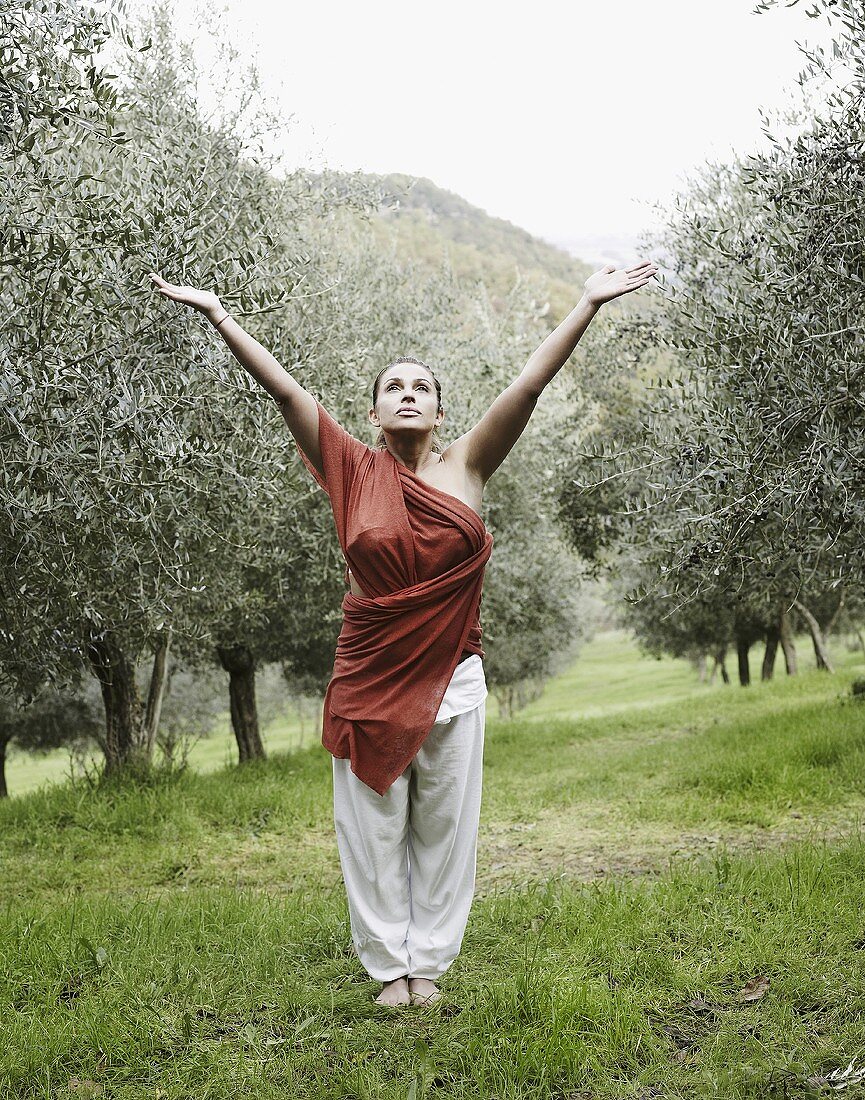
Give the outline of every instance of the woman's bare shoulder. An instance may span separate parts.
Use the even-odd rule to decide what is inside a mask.
[[[429,467],[432,475],[426,480],[461,500],[477,511],[480,511],[483,495],[484,483],[466,464],[464,451],[459,448],[454,449],[455,444],[451,444],[441,453],[441,460],[437,466]]]

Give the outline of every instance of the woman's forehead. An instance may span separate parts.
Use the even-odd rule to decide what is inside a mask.
[[[382,384],[393,379],[397,379],[403,381],[413,381],[418,379],[422,379],[426,381],[432,381],[432,376],[431,371],[423,367],[413,364],[398,364],[386,369],[380,380]]]

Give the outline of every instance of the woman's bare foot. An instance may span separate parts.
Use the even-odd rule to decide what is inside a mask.
[[[403,976],[389,982],[384,983],[380,994],[375,1000],[376,1004],[391,1007],[409,1005],[411,1002],[407,977]]]
[[[442,996],[441,992],[433,981],[420,977],[412,977],[408,979],[408,986],[411,1003],[416,1005],[423,1004],[432,1004],[440,1000]]]

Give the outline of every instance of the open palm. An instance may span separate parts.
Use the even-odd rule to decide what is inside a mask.
[[[658,269],[652,262],[647,260],[633,267],[626,269],[618,269],[613,265],[608,265],[591,275],[584,284],[585,294],[589,301],[596,305],[600,305],[622,295],[636,290],[645,285],[656,274]]]
[[[154,272],[150,272],[149,278],[157,290],[163,295],[172,300],[189,306],[207,315],[216,313],[222,309],[220,301],[216,294],[200,290],[190,286],[179,286],[169,283]]]

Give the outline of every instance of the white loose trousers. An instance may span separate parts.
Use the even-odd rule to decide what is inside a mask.
[[[382,796],[360,781],[350,769],[350,760],[333,758],[334,816],[341,867],[347,891],[353,943],[361,962],[371,977],[384,983],[405,975],[435,979],[445,972],[459,953],[473,897],[481,794],[486,688],[481,656],[473,655],[457,665],[431,729],[412,762]]]

